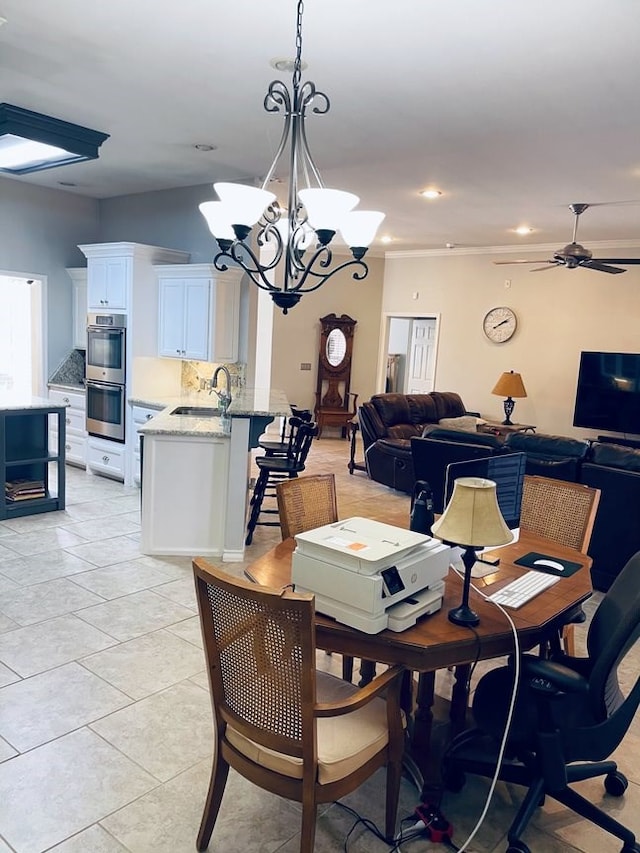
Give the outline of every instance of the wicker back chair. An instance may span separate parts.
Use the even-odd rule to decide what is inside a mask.
[[[527,475],[524,479],[520,526],[524,530],[538,534],[553,541],[580,551],[586,554],[589,546],[600,497],[600,490],[577,483],[538,476]],[[575,629],[573,624],[568,624],[563,627],[562,637],[566,653],[575,656]],[[573,621],[585,621],[581,607],[575,616]]]
[[[279,516],[283,540],[312,529],[338,521],[338,517],[335,478],[334,474],[322,474],[293,479],[279,483],[276,488]]]
[[[217,735],[210,783],[196,846],[201,852],[208,846],[220,807],[230,766],[263,789],[302,803],[301,853],[313,852],[317,805],[340,798],[355,789],[379,767],[387,764],[386,833],[390,840],[394,834],[401,773],[404,731],[400,707],[401,667],[391,667],[363,690],[315,669],[314,596],[266,588],[229,576],[198,558],[192,563]]]

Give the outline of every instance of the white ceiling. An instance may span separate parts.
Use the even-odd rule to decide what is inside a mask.
[[[571,239],[573,219],[567,205],[572,202],[606,203],[640,201],[640,10],[633,0],[306,0],[303,29],[304,79],[310,79],[331,98],[331,112],[307,119],[309,145],[326,184],[357,192],[363,207],[387,211],[380,233],[394,236],[388,249],[501,246],[565,245]],[[265,113],[261,105],[269,82],[279,74],[269,66],[272,58],[294,56],[296,0],[92,0],[0,0],[0,14],[8,20],[0,29],[0,100],[109,133],[98,160],[14,179],[59,189],[61,180],[78,184],[67,191],[98,198],[265,175],[280,137],[282,118]],[[579,242],[640,240],[640,203],[597,206],[581,217]],[[439,201],[426,202],[416,193],[429,184],[444,191]],[[524,239],[509,230],[525,222],[537,229]],[[193,149],[197,142],[218,146],[208,154]]]

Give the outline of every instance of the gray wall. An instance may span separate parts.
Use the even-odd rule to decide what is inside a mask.
[[[76,246],[80,243],[98,241],[98,201],[67,192],[38,187],[14,179],[0,178],[0,270],[20,274],[47,276],[47,368],[49,375],[70,351],[72,336],[72,315],[71,282],[64,268],[86,265],[86,260]]]
[[[218,248],[197,206],[202,202],[216,199],[212,186],[208,184],[175,189],[150,192],[105,199],[100,202],[100,242],[135,242],[190,252],[190,263],[211,263]]]

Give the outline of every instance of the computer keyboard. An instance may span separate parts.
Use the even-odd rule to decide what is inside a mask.
[[[558,576],[535,571],[530,571],[512,581],[500,590],[488,596],[488,600],[500,605],[515,609],[517,609],[560,580]]]

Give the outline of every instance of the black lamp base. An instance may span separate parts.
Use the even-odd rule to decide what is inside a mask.
[[[502,425],[513,425],[513,422],[511,420],[511,415],[513,412],[515,405],[515,401],[509,396],[503,403],[505,415],[505,419],[502,423]]]
[[[479,624],[480,621],[479,617],[469,606],[461,605],[459,607],[449,610],[448,617],[452,623],[463,626],[475,626]]]
[[[448,618],[452,623],[463,626],[474,626],[479,624],[480,619],[476,612],[469,607],[469,599],[471,576],[471,571],[476,559],[475,547],[471,546],[466,546],[462,554],[462,561],[465,569],[463,583],[463,593],[461,602],[459,606],[449,611]]]

